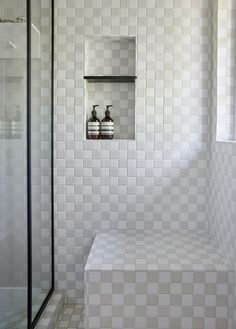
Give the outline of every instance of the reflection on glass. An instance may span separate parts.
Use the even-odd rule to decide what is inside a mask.
[[[0,328],[8,329],[21,328],[26,328],[27,321],[27,220],[26,203],[27,199],[26,180],[26,62],[26,24],[17,18],[26,16],[26,1],[22,0],[0,0],[0,118]]]
[[[51,0],[31,0],[32,18],[31,30],[32,40],[32,64],[31,88],[32,100],[31,115],[32,119],[31,127],[26,127],[26,121],[27,110],[26,106],[27,84],[27,57],[26,4],[26,0],[0,0],[0,329],[6,329],[27,328],[27,279],[28,275],[27,262],[28,247],[27,242],[27,146],[26,142],[27,128],[31,129],[32,136],[31,140],[32,200],[32,314],[32,321],[40,308],[52,285],[51,278],[51,99],[50,95],[51,91]]]
[[[32,277],[33,291],[32,289],[33,319],[51,288],[51,98],[50,94],[51,86],[51,0],[46,0],[42,1],[36,0],[31,0],[32,12],[32,24],[31,29],[32,41],[32,61],[31,92],[32,96],[31,119],[31,126],[32,140],[31,144],[32,160],[32,243]]]

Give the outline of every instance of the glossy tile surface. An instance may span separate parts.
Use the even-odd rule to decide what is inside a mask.
[[[210,130],[211,55],[211,0],[176,1],[112,0],[60,0],[55,3],[56,20],[55,25],[55,90],[55,164],[56,270],[57,287],[65,290],[68,303],[84,303],[84,268],[95,234],[101,230],[125,232],[148,232],[203,233],[207,232],[206,199],[207,158]],[[85,117],[86,113],[84,79],[86,65],[84,53],[86,39],[91,37],[98,38],[136,37],[136,69],[135,122],[136,140],[90,141],[85,139]],[[105,96],[103,100],[96,90],[92,90],[100,105],[102,100],[110,101],[110,93],[119,99],[117,109],[127,105],[122,103],[129,101],[129,89],[119,90],[102,86]],[[122,97],[117,96],[117,92],[122,93]]]
[[[208,238],[195,235],[177,235],[135,234],[131,235],[125,234],[110,234],[101,233],[96,237],[85,267],[85,329],[170,329],[228,329],[230,315],[229,310],[230,295],[232,287],[232,271],[218,251],[216,247]]]
[[[55,329],[84,329],[84,325],[83,320],[84,320],[83,307],[82,305],[66,304],[63,309],[62,313],[58,322]]]
[[[182,235],[172,234],[168,235],[160,234],[124,234],[98,233],[95,239],[86,264],[85,270],[154,270],[158,271],[162,270],[199,271],[228,271],[229,267],[226,261],[218,251],[216,245],[211,242],[207,237],[190,234],[188,235]]]

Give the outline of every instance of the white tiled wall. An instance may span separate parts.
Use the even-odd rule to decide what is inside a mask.
[[[51,20],[51,0],[32,0],[33,14],[32,21],[40,31],[40,45],[37,44],[38,40],[32,40],[32,48],[33,50],[40,46],[40,59],[32,59],[32,79],[31,83],[32,93],[32,117],[31,121],[32,143],[32,231],[33,275],[33,288],[41,288],[48,292],[51,286],[51,219],[51,101],[50,97],[51,87]]]
[[[56,154],[55,171],[56,187],[56,279],[58,288],[65,290],[69,301],[81,302],[83,298],[83,269],[95,233],[99,230],[139,231],[192,232],[206,232],[206,187],[207,153],[209,138],[210,91],[211,85],[211,17],[211,0],[174,1],[170,0],[150,1],[138,0],[57,0],[56,5],[56,93],[55,116],[56,138],[55,148]],[[136,141],[84,141],[84,51],[86,35],[119,37],[120,36],[136,36],[137,57],[136,134]]]
[[[117,76],[121,75],[126,76],[126,75],[135,76],[135,38],[130,37],[128,38],[95,38],[90,36],[86,36],[85,47],[85,75],[113,75]]]
[[[216,142],[218,133],[221,132],[221,137],[232,138],[232,116],[230,120],[230,115],[234,106],[234,83],[232,80],[232,71],[235,71],[235,56],[233,50],[235,50],[236,20],[236,3],[232,0],[219,0],[213,2],[213,13],[212,18],[213,34],[213,48],[212,57],[213,61],[212,78],[213,83],[212,96],[212,117],[210,157],[210,162],[208,174],[209,178],[208,190],[209,198],[208,214],[209,216],[209,229],[211,237],[216,240],[223,250],[229,261],[236,271],[236,245],[235,241],[236,231],[236,223],[235,219],[236,209],[236,146],[235,142]],[[226,73],[224,77],[228,77],[222,81],[222,77],[217,76],[217,70]],[[225,97],[220,96],[217,91],[221,85],[224,87],[223,93]],[[235,296],[234,315],[234,321],[236,324],[236,298]],[[217,35],[220,40],[218,44],[220,48],[217,57]],[[217,66],[217,58],[222,57]],[[232,45],[226,47],[224,52],[223,45]],[[218,6],[218,21],[217,18],[217,4]],[[227,70],[224,69],[227,63]],[[217,22],[219,30],[217,32]],[[227,18],[227,24],[224,23]],[[224,101],[219,103],[219,100]],[[223,125],[219,126],[220,122]],[[216,133],[216,126],[218,130]]]

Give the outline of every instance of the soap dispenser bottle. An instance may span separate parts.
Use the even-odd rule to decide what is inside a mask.
[[[87,138],[90,139],[99,139],[100,137],[100,121],[97,117],[96,107],[100,105],[93,105],[93,108],[92,115],[88,121],[87,124]]]
[[[11,135],[15,137],[16,138],[20,138],[21,124],[21,113],[19,109],[19,106],[14,106],[16,107],[16,111],[15,112],[14,117],[11,122]]]
[[[114,133],[114,121],[110,116],[110,112],[109,108],[113,106],[111,105],[107,105],[106,107],[105,116],[103,120],[101,122],[101,139],[113,139]]]

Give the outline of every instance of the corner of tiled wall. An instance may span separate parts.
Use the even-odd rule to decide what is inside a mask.
[[[232,139],[226,124],[226,120],[228,113],[228,107],[234,97],[234,91],[232,92],[232,86],[228,86],[233,77],[232,73],[227,81],[221,80],[217,73],[220,69],[220,64],[231,63],[230,68],[226,75],[232,70],[235,65],[232,60],[232,54],[230,49],[235,42],[235,30],[232,26],[236,26],[235,11],[235,1],[228,0],[220,1],[212,1],[212,87],[211,134],[211,140],[209,156],[207,194],[208,206],[209,232],[211,236],[218,244],[236,271],[236,259],[235,236],[236,229],[235,222],[236,201],[235,197],[236,187],[236,144],[233,142],[227,142],[228,139]],[[227,97],[224,98],[225,103],[219,105],[218,84],[223,83]],[[227,35],[228,39],[224,46],[228,48],[223,50],[223,44],[218,42],[219,39],[218,34],[222,37]],[[233,313],[232,315],[235,325],[236,321],[236,294],[233,303]],[[220,54],[224,53],[224,61],[218,61],[218,47],[221,47]],[[223,126],[220,128],[218,125],[222,117],[219,118],[217,123],[217,115],[221,110],[224,120],[220,122]],[[218,26],[218,19],[222,19],[221,24],[227,20],[227,24]],[[217,128],[222,133],[221,137],[217,136]],[[218,139],[225,140],[225,142],[217,142]],[[232,328],[236,326],[231,323]],[[235,287],[231,290],[234,291]]]

